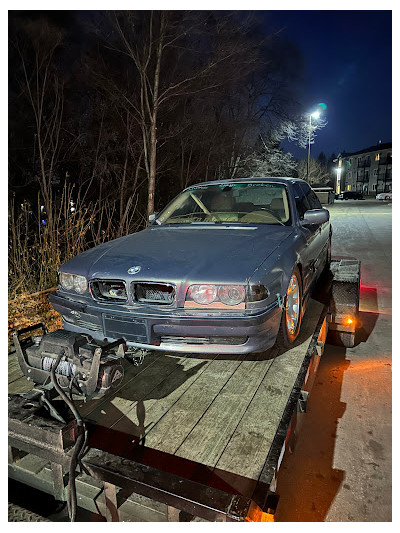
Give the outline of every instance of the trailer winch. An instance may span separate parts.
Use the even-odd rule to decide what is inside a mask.
[[[47,385],[51,379],[51,371],[54,367],[58,385],[65,390],[87,399],[103,395],[119,385],[122,381],[124,376],[124,369],[121,363],[121,359],[125,354],[125,341],[121,339],[109,344],[102,346],[94,342],[91,337],[59,329],[48,334],[45,324],[41,323],[15,332],[13,338],[20,367],[27,378],[38,385]],[[29,337],[21,340],[22,335],[40,328],[43,335]]]

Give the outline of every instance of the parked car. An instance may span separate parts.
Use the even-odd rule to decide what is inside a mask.
[[[91,335],[95,340],[111,342],[123,337],[128,346],[173,352],[216,353],[243,353],[264,351],[276,343],[281,347],[291,346],[299,334],[302,318],[312,286],[330,260],[332,231],[327,210],[322,208],[318,198],[306,182],[292,178],[251,178],[200,183],[185,189],[161,212],[151,216],[152,223],[146,230],[125,236],[89,250],[67,262],[59,270],[59,290],[50,298],[54,309],[62,315],[65,330]]]
[[[392,200],[392,192],[387,192],[383,193],[379,193],[376,197],[377,200]]]
[[[363,196],[362,192],[356,191],[345,191],[339,195],[339,198],[344,200],[353,199],[360,200],[364,199]]]

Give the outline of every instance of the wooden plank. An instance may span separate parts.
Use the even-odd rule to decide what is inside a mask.
[[[254,479],[258,478],[263,467],[278,426],[312,337],[316,325],[323,308],[322,304],[315,303],[308,314],[302,338],[307,337],[301,344],[275,358],[271,367],[261,383],[245,414],[240,422],[222,455],[216,464],[217,468]]]
[[[107,401],[103,403],[88,413],[84,414],[85,418],[102,426],[109,427],[123,417],[125,412],[131,409],[137,402],[141,401],[159,386],[167,376],[176,371],[179,366],[180,362],[183,358],[167,357],[159,357],[157,362],[146,367],[141,373],[137,375],[129,381],[129,385],[127,384],[119,390],[117,394],[107,395]],[[132,424],[132,430],[134,429]]]
[[[32,454],[27,454],[16,461],[15,464],[17,467],[23,470],[28,471],[35,475],[39,474],[45,467],[49,464],[47,460],[39,457]]]
[[[205,370],[201,375],[184,393],[179,399],[165,414],[159,421],[146,435],[146,446],[154,448],[164,452],[174,454],[179,447],[198,422],[225,384],[231,377],[245,356],[239,355],[229,360],[214,360]]]
[[[104,405],[108,404],[113,398],[118,396],[120,390],[124,388],[129,382],[142,374],[146,368],[155,363],[163,354],[160,352],[152,352],[146,356],[142,364],[137,367],[123,358],[122,362],[125,374],[122,383],[111,392],[100,398],[90,400],[86,402],[83,400],[78,400],[76,404],[82,416],[87,416],[96,409],[100,409]]]
[[[8,383],[10,384],[18,379],[24,375],[19,365],[16,353],[14,352],[14,353],[9,355],[8,358]]]
[[[262,355],[256,360],[246,360],[241,363],[197,424],[177,450],[176,455],[210,466],[215,466],[247,408],[265,375],[269,370],[273,360],[264,359]]]
[[[140,403],[136,402],[128,409],[124,412],[124,416],[118,421],[112,425],[113,429],[139,437],[143,437],[160,419],[182,395],[200,376],[212,362],[212,359],[208,361],[196,358],[186,357],[180,363],[176,370],[163,381],[152,394],[147,395]]]
[[[9,384],[8,388],[8,392],[11,394],[24,393],[29,391],[33,389],[34,385],[30,380],[29,382],[25,376],[21,376],[20,378],[16,380]]]

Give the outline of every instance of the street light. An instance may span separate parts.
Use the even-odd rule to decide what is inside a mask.
[[[309,129],[308,148],[307,168],[307,182],[309,182],[309,174],[310,156],[311,134],[312,126],[312,118],[316,119],[317,120],[320,116],[320,112],[317,111],[312,113],[309,116]]]

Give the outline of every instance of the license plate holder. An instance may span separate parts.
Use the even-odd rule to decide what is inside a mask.
[[[134,342],[148,344],[148,336],[146,320],[134,317],[127,317],[109,314],[103,315],[105,337],[117,339],[123,337],[128,342]]]

